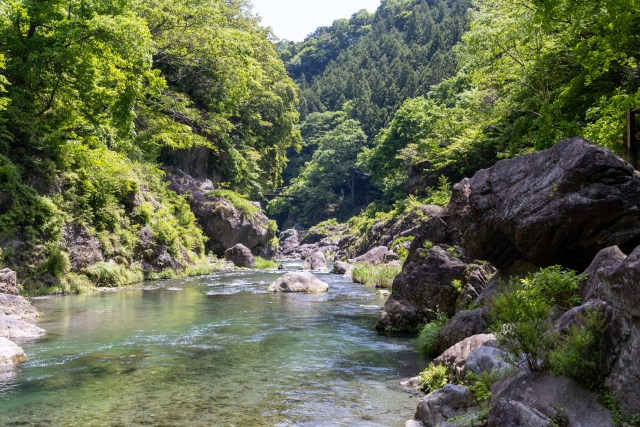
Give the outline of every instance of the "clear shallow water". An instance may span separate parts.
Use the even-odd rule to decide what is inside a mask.
[[[375,289],[353,284],[336,275],[317,274],[331,286],[328,294],[272,294],[266,290],[282,272],[220,272],[206,277],[150,283],[118,292],[37,300],[33,302],[43,315],[38,325],[47,330],[47,337],[39,342],[20,342],[30,361],[14,371],[0,371],[0,426],[391,426],[400,426],[414,413],[418,398],[399,386],[398,380],[414,375],[427,364],[415,351],[415,339],[380,336],[373,330],[377,312],[385,300],[375,294]]]

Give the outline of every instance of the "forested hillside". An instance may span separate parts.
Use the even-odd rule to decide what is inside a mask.
[[[211,178],[214,184],[254,196],[280,184],[286,149],[299,143],[296,87],[287,74],[268,33],[252,14],[246,1],[199,0],[191,1],[59,1],[37,2],[19,0],[0,3],[0,232],[2,251],[1,263],[18,270],[29,292],[76,290],[91,283],[120,284],[142,279],[141,259],[184,272],[204,260],[206,240],[184,198],[167,189],[160,166],[176,166],[200,178]]]
[[[373,16],[360,12],[347,21],[336,21],[332,27],[319,29],[302,43],[280,46],[288,71],[300,84],[303,145],[300,158],[295,157],[285,175],[295,175],[287,192],[298,199],[272,201],[270,211],[279,218],[308,225],[333,217],[343,220],[372,202],[365,215],[372,215],[413,193],[423,198],[444,174],[453,183],[501,159],[547,148],[566,137],[582,136],[625,156],[626,110],[640,104],[639,54],[640,20],[638,5],[631,0],[582,3],[571,0],[515,2],[511,0],[475,0],[472,5],[465,2],[412,1],[385,1]],[[322,158],[329,158],[345,172],[339,176],[329,174]],[[335,131],[345,119],[353,120],[346,134]],[[360,138],[354,148],[354,129],[358,126],[369,139]],[[413,175],[411,188],[406,187],[410,167]]]
[[[302,42],[281,42],[278,46],[288,72],[300,87],[301,130],[303,135],[303,148],[300,154],[289,149],[291,162],[285,171],[285,182],[294,184],[289,191],[298,196],[299,200],[277,201],[271,204],[269,211],[283,221],[287,218],[309,225],[330,217],[347,218],[381,196],[379,189],[370,184],[370,173],[357,162],[358,153],[370,144],[378,132],[387,125],[406,99],[427,95],[432,86],[455,74],[456,58],[452,48],[459,42],[466,26],[467,9],[472,5],[468,0],[413,0],[407,1],[387,0],[373,14],[363,10],[346,19],[337,20],[330,27],[320,27]],[[340,172],[333,171],[323,159],[328,159]],[[312,165],[304,167],[312,159]]]

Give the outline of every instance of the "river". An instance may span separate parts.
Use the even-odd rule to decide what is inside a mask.
[[[47,338],[34,342],[19,342],[30,359],[18,369],[0,371],[0,426],[395,426],[401,426],[413,413],[419,398],[399,385],[399,379],[416,375],[428,362],[417,354],[414,339],[377,334],[373,328],[379,307],[385,302],[372,288],[354,284],[340,276],[320,273],[316,275],[331,286],[327,294],[273,294],[266,289],[282,272],[236,270],[219,272],[203,277],[147,283],[112,292],[40,299],[32,301],[42,315],[37,325],[47,330]],[[300,264],[289,263],[286,268],[296,270]]]

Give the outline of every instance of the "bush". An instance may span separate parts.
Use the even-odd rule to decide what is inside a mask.
[[[479,375],[469,370],[465,375],[464,382],[473,393],[479,405],[485,405],[489,403],[491,396],[491,387],[497,382],[501,380],[504,376],[495,370],[491,371],[484,371]]]
[[[391,287],[394,279],[403,269],[399,266],[393,266],[381,264],[379,265],[371,265],[367,263],[354,265],[351,270],[352,274],[352,278],[354,282],[370,286],[374,286],[378,288],[387,288]]]
[[[390,249],[391,250],[398,254],[401,261],[403,261],[407,258],[408,254],[408,249],[404,248],[404,243],[408,242],[412,242],[414,240],[414,236],[404,236],[406,237],[401,237],[397,239],[391,244]]]
[[[99,262],[84,269],[85,274],[96,286],[111,287],[116,287],[143,281],[144,278],[142,270],[139,264],[132,264],[132,266],[128,268],[120,265],[107,263],[108,262]]]
[[[424,326],[421,330],[418,337],[418,350],[426,356],[435,356],[435,351],[434,345],[437,334],[442,330],[448,319],[443,312],[438,312],[436,315],[436,319]]]
[[[580,384],[592,389],[597,389],[603,384],[604,376],[603,369],[606,362],[605,358],[603,337],[606,327],[606,316],[596,308],[586,313],[580,320],[582,325],[572,325],[566,335],[557,337],[557,346],[549,352],[548,358],[551,371],[556,375],[562,375],[573,379]]]
[[[493,323],[491,329],[496,335],[499,342],[509,351],[509,361],[513,364],[523,363],[530,372],[541,371],[548,362],[546,358],[548,351],[552,349],[554,341],[551,335],[545,333],[549,327],[547,320],[551,307],[555,305],[568,309],[580,301],[576,293],[580,283],[586,276],[577,274],[573,271],[564,271],[558,266],[553,266],[542,270],[522,280],[512,278],[504,289],[494,297],[490,304],[490,313]]]
[[[447,368],[443,365],[436,366],[432,362],[425,370],[418,375],[418,382],[420,390],[426,393],[430,393],[443,387],[448,384],[448,375]]]
[[[215,196],[223,198],[227,200],[238,210],[245,214],[248,220],[252,222],[261,209],[254,205],[247,199],[242,195],[233,191],[229,190],[224,190],[220,189],[210,192]]]
[[[277,270],[279,265],[276,261],[264,259],[260,257],[256,257],[256,269],[265,270]]]

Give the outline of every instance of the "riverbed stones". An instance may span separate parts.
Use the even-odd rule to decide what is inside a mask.
[[[352,268],[351,264],[341,261],[335,261],[333,265],[333,267],[331,271],[332,274],[340,274],[342,275]]]
[[[27,357],[22,348],[21,348],[16,344],[6,338],[0,337],[0,366],[12,365],[16,365],[27,361]]]
[[[470,181],[469,211],[461,223],[460,228],[469,251],[474,258],[488,261],[498,268],[508,268],[516,259],[523,258],[541,267],[559,264],[580,271],[588,267],[599,250],[616,244],[624,251],[631,251],[640,241],[640,174],[630,165],[605,147],[597,146],[582,138],[573,138],[560,141],[550,149],[499,161],[490,168],[478,171]]]
[[[34,325],[21,320],[10,317],[0,313],[0,337],[11,339],[21,339],[38,338],[45,335],[46,331]]]
[[[475,412],[478,408],[475,404],[475,399],[472,393],[467,387],[451,384],[447,384],[444,388],[436,390],[423,398],[418,405],[414,419],[420,419],[425,427],[434,427],[439,426],[451,419]]]
[[[15,295],[19,295],[19,291],[17,285],[17,276],[16,272],[10,269],[6,268],[1,270],[0,271],[0,293]]]
[[[233,263],[236,267],[255,268],[256,262],[255,258],[251,252],[251,250],[245,246],[239,243],[225,251],[225,258]]]
[[[329,287],[326,283],[319,280],[311,272],[290,272],[282,276],[269,286],[269,291],[274,292],[304,292],[309,293],[324,292],[328,292]]]
[[[0,314],[17,319],[36,319],[39,315],[36,309],[24,298],[20,296],[5,294],[0,294]]]
[[[300,270],[326,270],[327,268],[326,259],[324,253],[320,251],[316,251],[309,255],[305,260]]]

